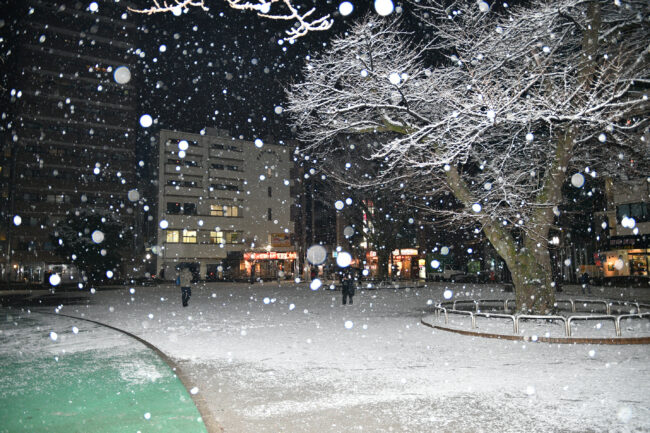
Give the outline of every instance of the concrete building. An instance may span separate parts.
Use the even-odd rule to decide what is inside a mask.
[[[234,139],[225,131],[208,128],[204,135],[164,130],[160,131],[158,177],[158,226],[157,245],[152,248],[157,258],[157,269],[161,278],[174,280],[178,266],[190,266],[196,278],[211,280],[225,279],[288,278],[294,275],[297,255],[292,239],[294,230],[290,215],[292,202],[290,170],[293,165],[293,153],[291,148],[262,141],[253,142]]]
[[[605,186],[605,196],[607,204],[607,211],[598,215],[602,223],[599,231],[600,249],[599,258],[602,263],[603,278],[628,277],[649,280],[650,258],[650,178],[642,178],[632,182],[624,183],[616,183],[608,179]]]
[[[1,92],[9,98],[3,102],[0,166],[0,253],[4,259],[0,265],[2,279],[29,282],[41,282],[48,270],[65,274],[69,267],[65,259],[54,255],[51,239],[53,224],[68,212],[79,207],[94,207],[120,214],[124,226],[132,226],[134,209],[127,196],[136,182],[135,129],[137,124],[136,57],[134,51],[137,27],[126,15],[128,2],[92,2],[23,0],[8,2],[13,16],[5,17],[11,33],[11,52],[4,60],[9,88]],[[19,215],[21,223],[16,225],[14,217]],[[120,67],[120,79],[114,75]]]
[[[643,178],[622,182],[608,178],[593,180],[587,190],[589,194],[582,194],[583,202],[577,205],[573,203],[571,209],[563,211],[558,230],[552,232],[550,244],[554,277],[559,283],[577,283],[581,275],[586,272],[598,283],[613,284],[641,283],[646,285],[650,280],[649,266],[650,262],[650,183],[647,178]]]

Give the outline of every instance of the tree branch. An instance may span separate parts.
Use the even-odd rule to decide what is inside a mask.
[[[266,19],[274,20],[295,21],[295,25],[286,31],[287,36],[285,40],[292,42],[309,33],[315,31],[322,31],[330,29],[333,24],[333,21],[328,14],[312,20],[311,16],[315,11],[315,7],[304,13],[300,12],[298,7],[294,6],[292,0],[260,0],[256,1],[234,0],[224,0],[230,8],[245,11],[254,11],[259,16]],[[205,4],[205,0],[173,0],[173,3],[168,3],[167,0],[163,0],[162,4],[157,0],[151,0],[154,6],[144,9],[134,9],[130,7],[127,9],[136,13],[148,14],[172,12],[176,14],[191,7],[199,7],[205,11],[210,10]],[[269,13],[275,3],[283,4],[289,13]]]

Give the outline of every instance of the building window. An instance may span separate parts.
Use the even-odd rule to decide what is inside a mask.
[[[190,140],[181,138],[176,138],[178,139],[170,139],[166,141],[167,146],[174,145],[178,145],[181,141],[185,141],[189,144],[187,145],[194,147],[198,147],[199,143],[198,142],[194,140]]]
[[[217,184],[211,184],[212,191],[213,190],[220,190],[235,191],[239,191],[239,187],[237,185]]]
[[[194,203],[184,203],[183,206],[183,214],[188,215],[196,215],[196,204]]]
[[[212,216],[235,217],[239,217],[239,209],[237,206],[227,205],[210,205],[210,215]]]
[[[640,222],[646,222],[650,221],[650,213],[648,210],[647,204],[643,202],[635,203],[630,204],[630,217],[635,219],[635,221]]]
[[[195,187],[200,187],[198,182],[194,181],[190,181],[172,180],[168,180],[166,184],[169,186],[179,186],[192,188]]]
[[[166,233],[166,242],[169,243],[178,243],[179,241],[179,231],[177,230],[167,230]]]
[[[268,217],[268,221],[272,221],[272,209],[270,208],[268,208],[267,217]]]
[[[641,202],[637,203],[623,204],[617,206],[617,220],[620,225],[624,217],[633,218],[637,223],[642,222],[646,222],[650,221],[650,210],[645,202]]]
[[[219,231],[210,231],[210,244],[236,244],[240,243],[241,233],[232,231],[227,232]]]
[[[172,164],[178,166],[185,165],[183,166],[192,167],[200,167],[199,163],[196,161],[185,159],[180,159],[168,158],[167,161],[168,164]]]
[[[182,235],[182,242],[185,243],[197,243],[197,231],[195,230],[188,230],[184,229]]]
[[[219,205],[210,205],[210,215],[213,216],[223,216],[224,211],[223,210],[223,206]]]
[[[231,244],[236,244],[240,242],[240,233],[238,232],[226,232],[226,243]]]
[[[167,214],[180,214],[181,206],[181,204],[180,203],[168,202],[167,205]]]
[[[210,234],[210,243],[213,244],[223,244],[224,242],[224,232],[220,231],[211,231]]]
[[[46,201],[50,203],[69,203],[70,201],[70,197],[63,194],[55,194],[57,195],[52,194],[48,194],[46,197]]]

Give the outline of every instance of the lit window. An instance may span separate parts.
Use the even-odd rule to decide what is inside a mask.
[[[223,244],[224,242],[224,233],[221,231],[211,231],[210,234],[210,243],[213,244]]]
[[[178,243],[179,241],[179,231],[177,230],[167,230],[166,233],[166,242],[171,243]]]
[[[213,216],[223,216],[224,212],[223,211],[223,206],[219,205],[210,205],[210,215]]]
[[[239,217],[239,209],[237,206],[223,205],[210,205],[210,215],[212,216]]]
[[[224,209],[227,217],[236,217],[239,215],[239,211],[238,213],[239,208],[235,206],[224,206]]]
[[[197,243],[197,231],[195,230],[188,230],[184,229],[183,231],[182,238],[182,242],[185,243]]]

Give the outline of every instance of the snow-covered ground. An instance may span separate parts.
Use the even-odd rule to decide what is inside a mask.
[[[491,297],[503,295],[498,287],[444,284],[409,290],[358,290],[352,306],[341,306],[340,293],[321,289],[313,292],[306,284],[276,283],[255,284],[215,283],[196,285],[188,308],[181,307],[180,290],[172,285],[99,291],[89,296],[92,303],[64,306],[60,313],[93,319],[131,332],[152,343],[177,361],[208,403],[212,413],[227,433],[250,432],[645,432],[650,431],[650,347],[646,345],[613,346],[603,345],[554,345],[482,339],[435,330],[420,324],[420,318],[429,313],[428,300],[441,301],[447,286],[457,295]],[[624,296],[648,296],[649,289],[626,290]],[[606,296],[620,298],[621,289],[608,289]]]

